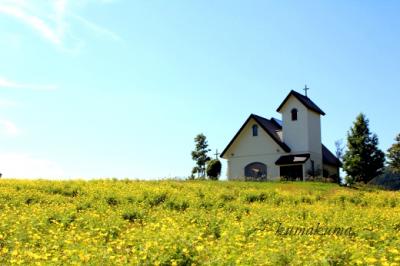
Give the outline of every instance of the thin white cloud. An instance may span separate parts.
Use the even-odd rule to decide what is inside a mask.
[[[74,18],[80,22],[87,28],[92,31],[99,35],[103,36],[118,42],[122,42],[122,38],[120,36],[113,32],[103,27],[101,27],[94,23],[85,19],[84,18],[77,15],[75,15]]]
[[[65,177],[65,173],[59,164],[53,161],[36,157],[29,154],[17,153],[0,153],[0,172],[4,178],[40,178],[57,179],[63,177]]]
[[[0,132],[8,136],[14,137],[20,135],[21,131],[20,130],[12,121],[5,119],[0,119]]]
[[[57,86],[49,84],[49,85],[38,84],[34,84],[22,83],[10,80],[0,76],[0,88],[15,89],[21,89],[40,90],[53,90],[57,89]]]
[[[27,24],[42,35],[46,39],[53,43],[58,45],[61,44],[61,36],[60,36],[40,18],[29,14],[17,4],[15,5],[0,4],[0,12],[14,17]]]
[[[81,38],[77,37],[74,31],[82,25],[89,30],[99,35],[105,36],[114,41],[121,41],[121,37],[115,33],[88,20],[76,14],[76,9],[81,8],[93,2],[80,1],[76,0],[56,0],[50,1],[28,0],[0,0],[0,13],[13,17],[27,25],[33,29],[45,39],[64,50],[68,50],[72,51],[82,46]],[[96,3],[105,3],[111,1],[97,0]],[[77,21],[80,25],[75,25]]]
[[[12,100],[4,99],[0,99],[0,108],[6,108],[15,107],[19,105],[20,104]]]

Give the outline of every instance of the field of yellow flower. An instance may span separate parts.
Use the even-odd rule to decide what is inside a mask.
[[[0,180],[0,265],[18,264],[51,265],[81,264],[90,265],[314,265],[400,265],[400,197],[398,192],[390,192],[367,188],[356,189],[342,188],[332,184],[308,183],[264,183],[185,181],[156,181],[152,182],[104,180],[90,181],[32,181]]]

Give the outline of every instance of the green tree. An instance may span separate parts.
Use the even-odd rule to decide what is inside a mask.
[[[207,165],[207,176],[212,180],[218,180],[221,173],[221,169],[222,167],[221,163],[218,159],[214,159],[214,160],[209,161]]]
[[[197,172],[198,178],[205,178],[206,163],[212,159],[208,156],[208,152],[212,150],[208,149],[208,145],[206,137],[204,134],[199,134],[194,138],[195,144],[195,150],[191,152],[192,158],[196,163],[196,166],[192,169],[192,174],[196,174]]]
[[[396,142],[388,149],[388,156],[387,154],[388,160],[389,170],[394,173],[399,174],[400,174],[400,133],[395,139]]]
[[[372,134],[369,129],[369,121],[362,112],[361,114],[357,116],[356,120],[348,133],[347,140],[347,150],[343,157],[343,168],[347,175],[356,182],[362,182],[366,183],[382,173],[384,167],[385,155],[378,147],[378,138],[376,134]]]

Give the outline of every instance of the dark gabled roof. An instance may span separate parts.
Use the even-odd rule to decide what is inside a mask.
[[[306,162],[310,157],[310,154],[297,154],[295,155],[285,155],[280,157],[275,163],[277,165],[287,165],[298,164],[302,164]]]
[[[276,125],[279,129],[282,129],[282,124],[284,123],[280,120],[276,118],[272,117],[270,121]]]
[[[290,97],[290,96],[294,96],[296,98],[309,109],[313,111],[322,115],[325,115],[325,113],[310,99],[308,97],[301,94],[297,92],[292,90],[284,100],[279,107],[278,106],[277,112],[281,112],[280,111]]]
[[[246,125],[249,121],[249,120],[253,118],[264,130],[285,152],[290,152],[291,150],[286,144],[282,142],[278,134],[276,133],[282,128],[280,128],[273,122],[272,121],[262,117],[252,114],[249,117],[242,126],[228,145],[221,154],[220,157],[223,157],[227,151],[234,142]]]
[[[341,161],[333,154],[332,154],[326,146],[322,144],[322,150],[323,160],[323,164],[325,164],[337,167],[341,167],[342,165]]]

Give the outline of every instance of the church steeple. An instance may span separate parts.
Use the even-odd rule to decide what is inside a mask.
[[[313,101],[304,95],[292,90],[277,110],[282,114],[283,127],[282,125],[282,132],[283,142],[287,144],[292,150],[292,152],[311,153],[316,153],[321,154],[321,135],[320,116],[325,114]],[[306,85],[304,89],[306,93],[308,89]]]
[[[293,90],[287,95],[287,96],[281,104],[276,111],[279,112],[281,112],[281,110],[289,99],[289,98],[293,96],[294,97],[299,101],[307,108],[321,115],[325,115],[325,111],[324,113],[311,99],[306,96],[299,93]],[[302,90],[305,90],[307,95],[307,90],[310,90],[307,87]]]

